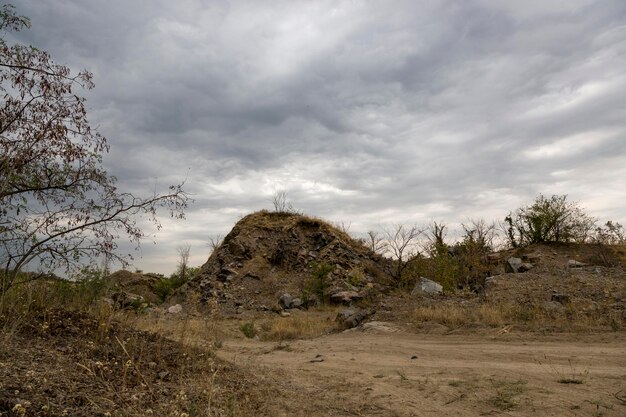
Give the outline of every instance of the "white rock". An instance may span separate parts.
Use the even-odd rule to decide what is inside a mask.
[[[177,305],[170,306],[167,310],[168,313],[171,314],[177,314],[181,313],[183,309],[181,305],[179,304],[175,304]]]

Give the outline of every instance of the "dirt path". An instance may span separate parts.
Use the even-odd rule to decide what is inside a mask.
[[[511,334],[502,336],[466,335],[441,336],[379,331],[369,332],[347,332],[314,339],[280,344],[239,339],[228,339],[218,354],[224,358],[254,371],[284,388],[273,400],[278,402],[275,415],[358,416],[466,416],[489,415],[541,416],[626,416],[626,334],[618,333],[595,337],[571,335],[543,338]]]

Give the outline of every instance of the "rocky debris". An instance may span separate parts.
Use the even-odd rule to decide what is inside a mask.
[[[181,313],[183,309],[181,305],[180,304],[176,304],[176,305],[171,306],[167,309],[167,313],[172,314],[177,314]]]
[[[350,329],[356,327],[366,319],[375,313],[371,310],[361,309],[346,309],[337,314],[336,320],[341,328],[346,329]]]
[[[323,362],[324,360],[323,356],[319,354],[317,354],[314,358],[309,361],[311,363],[316,363]]]
[[[576,260],[570,259],[569,261],[568,259],[567,266],[569,268],[581,268],[589,265],[586,265],[588,264]]]
[[[443,292],[443,287],[436,282],[426,278],[420,276],[420,280],[416,284],[412,291],[411,290],[411,295],[415,295],[424,293],[431,294],[439,294]]]
[[[551,301],[560,303],[561,304],[566,304],[570,302],[570,298],[569,295],[554,292],[551,297]]]
[[[169,380],[170,376],[170,372],[166,370],[163,371],[159,372],[158,371],[157,377],[158,379],[163,380]]]
[[[330,299],[331,303],[338,304],[343,304],[348,305],[352,303],[361,299],[361,295],[355,291],[338,291],[330,295]]]
[[[527,272],[535,266],[528,262],[524,262],[521,258],[511,257],[507,259],[505,265],[505,269],[507,273],[520,273]]]
[[[122,291],[113,293],[111,297],[115,304],[118,308],[137,308],[141,307],[144,303],[144,298],[140,295],[130,293]]]

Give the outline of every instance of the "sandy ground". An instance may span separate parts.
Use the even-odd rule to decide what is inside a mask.
[[[577,335],[567,334],[544,336],[511,333],[501,334],[438,335],[418,334],[383,327],[369,331],[352,331],[306,340],[279,343],[240,339],[228,339],[217,353],[223,358],[246,368],[271,381],[281,392],[267,398],[276,416],[466,416],[489,415],[534,416],[626,416],[626,334],[622,332],[596,335]]]

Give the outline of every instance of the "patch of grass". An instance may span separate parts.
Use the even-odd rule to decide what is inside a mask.
[[[527,381],[522,380],[512,381],[500,380],[502,381],[491,381],[494,387],[496,392],[488,401],[489,404],[502,411],[510,410],[518,406],[520,402],[515,398],[527,391]]]
[[[562,378],[557,380],[558,383],[567,384],[583,384],[584,382],[584,380],[579,378]]]
[[[417,308],[414,312],[411,318],[413,323],[418,324],[424,322],[434,322],[451,327],[460,327],[477,324],[481,324],[491,327],[502,327],[510,322],[512,306],[508,305],[485,304],[474,306],[448,305],[443,304],[431,306],[425,306]]]
[[[568,359],[568,366],[562,366],[554,365],[551,359],[546,356],[543,362],[538,362],[538,364],[546,369],[549,374],[553,375],[557,382],[563,384],[575,384],[577,385],[584,384],[589,374],[588,368],[579,368],[574,365],[570,359]]]
[[[289,317],[283,317],[264,322],[261,326],[262,332],[260,336],[263,340],[274,341],[279,341],[301,339],[311,338],[323,335],[336,328],[335,323],[331,318],[332,313],[323,314],[314,314],[296,315]]]
[[[253,322],[247,322],[242,324],[239,328],[242,333],[248,338],[253,338],[256,336],[257,332],[255,326]]]

